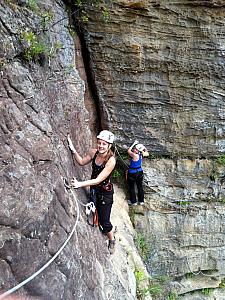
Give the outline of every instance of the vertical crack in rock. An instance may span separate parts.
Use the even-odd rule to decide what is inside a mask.
[[[94,103],[94,108],[92,107],[89,108],[90,117],[91,119],[91,114],[93,114],[93,109],[95,110],[96,116],[93,116],[94,120],[93,119],[94,124],[92,125],[90,129],[93,129],[95,134],[97,134],[105,125],[105,121],[103,117],[102,119],[103,114],[102,113],[102,105],[99,98],[98,89],[95,76],[93,67],[92,66],[92,58],[90,54],[89,49],[87,46],[87,38],[85,30],[80,24],[78,24],[77,16],[73,14],[73,18],[72,20],[78,35],[77,46],[76,48],[78,52],[80,47],[81,54],[80,52],[80,54],[81,58],[77,57],[78,60],[82,59],[85,75],[86,73],[85,78],[81,75],[83,75],[81,71],[80,70],[80,74],[83,79],[86,83],[87,84],[86,88],[86,100],[88,99],[87,98],[91,98]],[[91,95],[87,95],[88,92]]]

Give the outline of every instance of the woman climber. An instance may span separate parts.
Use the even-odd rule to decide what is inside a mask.
[[[127,178],[128,183],[130,200],[129,199],[128,204],[133,205],[137,205],[136,195],[135,190],[135,185],[136,183],[138,194],[138,203],[141,205],[145,204],[144,203],[144,198],[143,181],[143,177],[142,160],[143,156],[149,156],[149,154],[145,146],[137,141],[135,141],[128,149],[128,153],[130,157],[130,163],[128,171]]]
[[[113,200],[113,195],[114,191],[113,186],[110,179],[111,174],[114,169],[116,164],[116,160],[111,148],[114,141],[114,134],[107,130],[102,130],[97,137],[97,146],[95,149],[91,149],[87,155],[82,158],[75,149],[72,142],[70,137],[68,135],[68,141],[69,147],[73,154],[75,159],[79,165],[83,166],[88,164],[92,162],[92,174],[90,180],[82,181],[78,182],[75,178],[72,180],[74,188],[78,188],[83,187],[90,186],[90,195],[95,202],[96,208],[98,215],[99,224],[100,228],[104,234],[106,234],[109,240],[108,247],[110,254],[113,254],[115,249],[115,239],[114,235],[115,231],[110,221],[110,217]]]

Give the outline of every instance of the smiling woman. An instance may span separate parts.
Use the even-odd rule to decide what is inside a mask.
[[[113,227],[110,221],[111,210],[113,202],[113,195],[114,191],[113,186],[111,182],[111,174],[114,169],[116,164],[116,160],[111,148],[114,141],[114,134],[107,130],[102,130],[97,137],[97,148],[91,149],[87,155],[82,158],[75,149],[72,142],[71,138],[68,136],[69,147],[73,154],[75,159],[80,166],[86,165],[92,162],[92,171],[91,178],[92,179],[80,182],[73,178],[73,185],[75,189],[82,187],[90,186],[90,201],[94,202],[97,210],[99,221],[99,226],[103,233],[107,235],[109,240],[108,248],[111,255],[115,250],[115,240]]]

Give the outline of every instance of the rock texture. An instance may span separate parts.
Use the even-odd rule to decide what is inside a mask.
[[[170,276],[166,286],[154,297],[158,300],[172,298],[175,292],[183,299],[223,299],[225,247],[224,234],[224,218],[225,180],[224,165],[215,159],[225,152],[224,128],[224,30],[225,4],[221,1],[116,0],[87,8],[89,20],[84,29],[85,56],[89,73],[85,73],[79,40],[70,21],[75,14],[66,11],[65,3],[59,0],[53,1],[4,0],[0,5],[0,36],[1,40],[0,65],[1,78],[0,127],[0,185],[1,191],[0,230],[0,289],[5,291],[30,276],[54,256],[65,241],[79,216],[75,232],[66,248],[44,272],[17,292],[50,300],[95,299],[134,300],[136,296],[151,299],[149,292],[154,292],[154,281],[165,275]],[[129,210],[136,230],[141,236],[140,244],[148,241],[146,267],[141,261],[133,242],[135,235],[127,214],[128,209],[124,199],[116,209],[116,221],[119,225],[117,256],[109,258],[106,239],[95,229],[87,226],[82,204],[87,202],[87,193],[83,190],[75,191],[75,197],[65,191],[62,177],[84,179],[90,174],[90,167],[81,168],[74,164],[65,139],[69,132],[79,153],[85,153],[92,143],[100,121],[102,128],[111,128],[116,135],[118,148],[129,144],[137,138],[146,145],[155,158],[146,161],[144,166],[145,176],[146,206]],[[139,286],[134,274],[135,267],[140,269],[145,279]],[[87,86],[91,78],[92,87]],[[103,16],[109,21],[104,23]],[[116,189],[118,195],[122,192]]]
[[[89,116],[88,109],[91,105],[91,98],[85,97],[85,77],[84,71],[80,76],[78,72],[82,67],[82,61],[79,56],[80,52],[79,41],[69,20],[63,1],[9,1],[0,2],[1,73],[0,132],[1,139],[0,150],[0,176],[1,199],[0,222],[0,291],[6,291],[26,279],[39,269],[53,257],[64,243],[73,228],[77,217],[79,217],[75,232],[69,243],[49,267],[17,292],[23,295],[38,296],[42,299],[50,300],[99,299],[135,299],[135,286],[132,282],[132,292],[130,292],[130,281],[125,286],[112,266],[107,248],[107,242],[98,230],[87,225],[83,205],[87,200],[87,194],[83,191],[75,192],[75,198],[64,189],[63,176],[69,179],[75,176],[79,179],[89,178],[90,167],[81,168],[74,164],[67,143],[67,134],[70,133],[76,149],[83,154],[92,146],[93,123],[92,119],[94,108]],[[134,279],[133,271],[127,266],[125,254],[124,271],[128,268]]]
[[[168,292],[155,299],[164,299],[172,292],[180,295],[181,299],[206,299],[211,292],[213,299],[224,299],[223,281],[225,276],[224,264],[225,254],[224,227],[225,214],[224,207],[225,192],[224,179],[224,165],[219,165],[216,158],[225,152],[224,125],[225,107],[223,86],[224,82],[224,27],[225,5],[224,1],[134,1],[118,0],[105,5],[109,12],[109,19],[105,23],[102,17],[103,6],[97,9],[92,6],[88,9],[89,21],[86,27],[85,35],[91,58],[91,64],[96,83],[103,120],[102,125],[110,128],[116,133],[118,146],[130,145],[135,138],[146,144],[154,159],[145,162],[145,176],[146,208],[134,208],[132,215],[136,229],[150,243],[147,267],[151,277],[169,275]]]
[[[223,87],[224,83],[224,1],[188,1],[184,0],[174,1],[135,1],[117,0],[106,6],[109,11],[109,21],[104,23],[102,16],[101,9],[94,9],[93,5],[88,12],[90,16],[87,26],[86,38],[91,55],[93,70],[99,93],[99,98],[104,121],[116,134],[120,145],[127,144],[137,137],[149,147],[154,153],[183,156],[199,156],[203,157],[222,154],[225,150],[224,133],[225,126],[224,121],[225,108]]]

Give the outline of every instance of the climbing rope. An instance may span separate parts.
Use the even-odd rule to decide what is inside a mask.
[[[85,207],[85,210],[87,219],[87,223],[92,226],[92,227],[97,226],[98,222],[97,212],[96,210],[95,203],[92,201],[89,202],[85,204],[77,199],[75,200],[84,207]],[[63,178],[64,184],[67,189],[71,189],[74,187],[72,186],[71,186],[66,178]],[[89,218],[92,213],[93,217],[93,223],[90,223]]]
[[[115,149],[119,156],[121,160],[128,169],[129,167],[129,166],[122,157],[119,152],[116,145],[115,144]]]
[[[72,230],[68,237],[61,247],[53,257],[42,267],[36,272],[26,279],[14,287],[10,289],[4,293],[0,295],[0,299],[4,299],[7,296],[11,294],[19,289],[28,283],[41,273],[56,259],[65,247],[71,238],[75,230],[80,216],[80,212],[78,202],[73,191],[71,187],[67,187],[67,189],[69,189],[75,201],[76,206],[77,210],[77,215],[75,225],[74,225]]]

